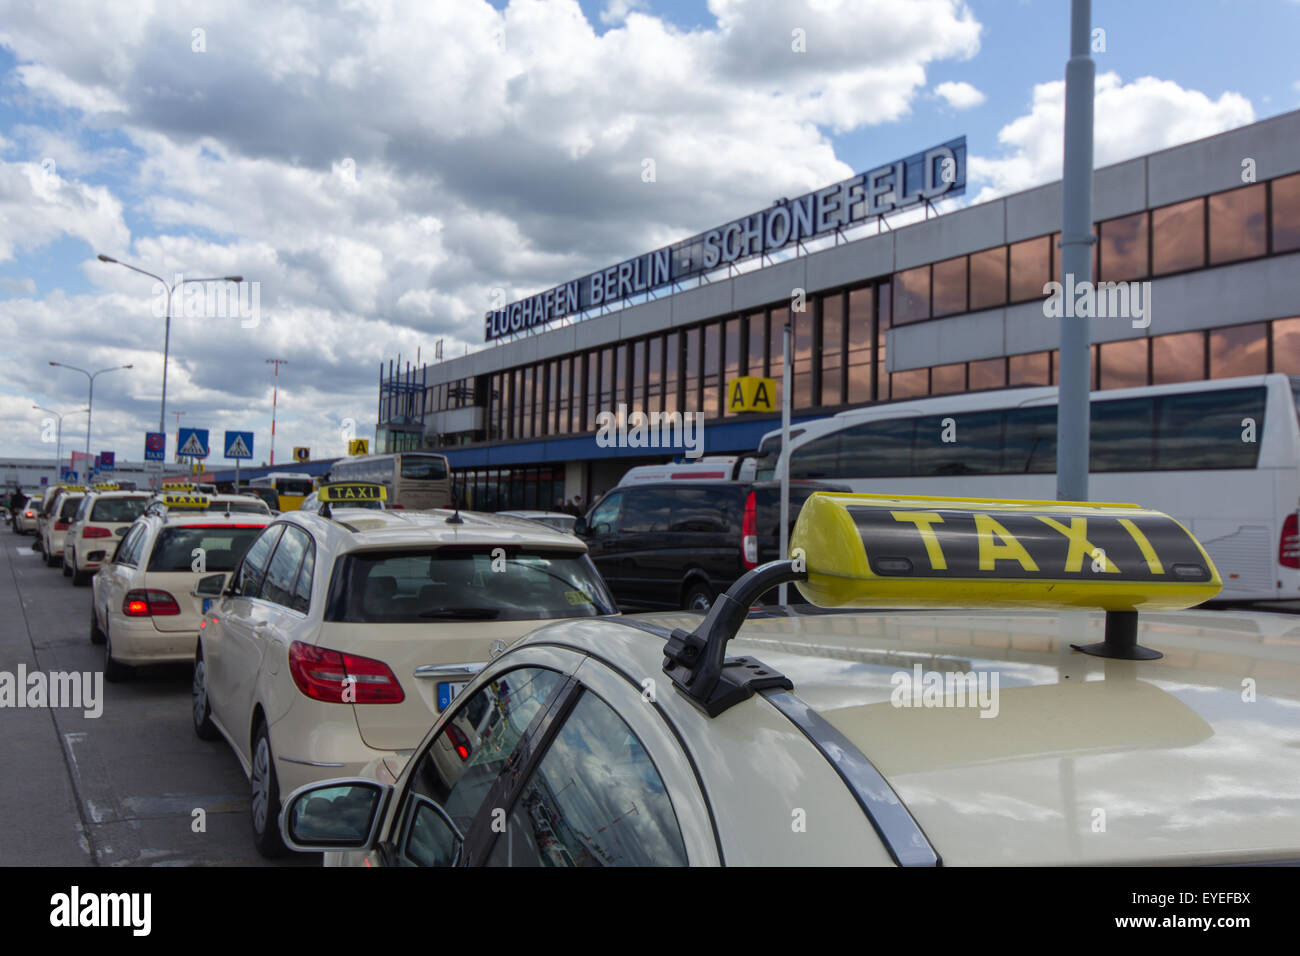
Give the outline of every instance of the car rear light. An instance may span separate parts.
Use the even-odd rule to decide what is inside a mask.
[[[89,538],[103,538],[112,536],[112,532],[106,528],[90,526],[85,526],[80,536],[84,539]]]
[[[69,527],[69,522],[65,520],[56,520],[54,527],[55,531],[62,530],[66,531]]]
[[[175,616],[181,613],[179,605],[174,597],[167,591],[155,589],[132,589],[125,595],[122,608],[123,614],[132,617],[165,616]]]
[[[464,733],[457,727],[450,722],[445,728],[447,735],[452,742],[457,754],[462,761],[467,760],[471,751],[468,740]]]
[[[299,690],[309,698],[329,702],[343,702],[349,682],[353,685],[353,693],[350,703],[401,703],[404,699],[404,693],[391,669],[381,661],[315,646],[295,641],[290,645],[289,656],[290,673]]]
[[[1294,569],[1300,569],[1300,517],[1294,512],[1286,517],[1280,536],[1278,561],[1281,566]]]
[[[25,517],[29,518],[33,518],[35,517],[35,513],[34,512],[29,510],[25,513]]]
[[[742,523],[742,544],[741,551],[742,563],[746,569],[756,568],[758,561],[757,518],[756,499],[756,493],[752,490],[746,498]]]

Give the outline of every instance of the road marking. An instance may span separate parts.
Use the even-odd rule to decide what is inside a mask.
[[[14,550],[21,555],[37,555],[38,552],[31,550],[30,546],[17,546]]]

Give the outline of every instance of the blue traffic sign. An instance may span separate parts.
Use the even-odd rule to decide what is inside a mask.
[[[165,432],[147,432],[146,436],[144,457],[146,461],[164,461],[166,444]]]
[[[98,466],[101,471],[112,471],[115,467],[115,452],[111,451],[102,451],[98,457]]]
[[[254,437],[253,432],[229,431],[228,429],[225,433],[225,448],[224,457],[228,459],[251,459],[253,455]]]
[[[75,481],[76,472],[71,467],[62,467],[60,470],[60,481]]]
[[[186,457],[205,458],[209,455],[209,433],[208,429],[190,428],[180,428],[178,434],[177,455]]]

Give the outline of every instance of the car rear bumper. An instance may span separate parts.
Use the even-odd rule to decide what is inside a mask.
[[[195,657],[197,642],[197,631],[160,632],[148,619],[137,621],[115,615],[111,618],[109,634],[115,660],[128,665],[157,664],[175,662],[192,662]]]

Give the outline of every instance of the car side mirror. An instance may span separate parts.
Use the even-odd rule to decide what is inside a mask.
[[[576,518],[573,528],[573,533],[578,536],[583,537],[587,536],[589,533],[589,529],[585,517],[580,517]]]
[[[195,589],[194,594],[201,597],[219,597],[223,594],[226,577],[222,572],[201,578]]]
[[[286,846],[300,852],[325,852],[366,851],[374,847],[385,807],[392,788],[386,784],[363,778],[344,778],[309,784],[294,791],[285,802],[280,821],[281,834]]]

